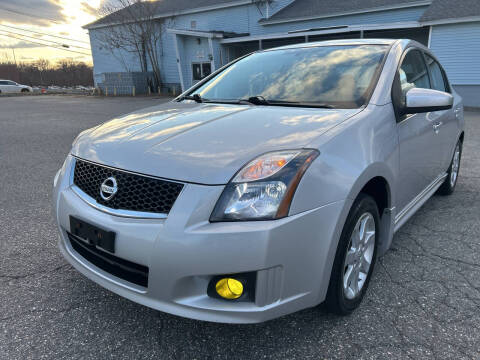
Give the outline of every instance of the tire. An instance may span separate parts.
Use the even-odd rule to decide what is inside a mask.
[[[380,226],[380,219],[377,204],[371,196],[361,193],[355,201],[345,223],[338,246],[334,262],[325,304],[328,311],[341,315],[348,315],[359,306],[366,292],[375,265],[377,253],[377,242]],[[361,238],[361,229],[364,224],[363,240],[355,245],[353,240],[358,239],[353,235],[357,234]],[[357,288],[354,287],[356,282]],[[368,266],[368,259],[370,262]]]
[[[21,93],[28,93],[29,91],[29,90],[24,88],[24,89],[21,90]]]
[[[457,143],[451,163],[447,173],[447,176],[444,182],[441,186],[437,191],[437,194],[442,195],[450,195],[454,192],[458,179],[460,168],[462,152],[463,148],[463,144],[460,139]]]

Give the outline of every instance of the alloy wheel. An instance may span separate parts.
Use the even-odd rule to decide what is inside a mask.
[[[373,215],[367,212],[360,216],[351,235],[347,251],[344,262],[343,287],[344,295],[347,299],[351,300],[357,297],[362,290],[369,273],[373,258],[375,247],[375,237],[376,233],[375,222]]]
[[[456,183],[458,176],[459,169],[460,165],[460,143],[458,143],[455,149],[455,151],[452,163],[450,178],[450,183],[451,187],[454,187]]]

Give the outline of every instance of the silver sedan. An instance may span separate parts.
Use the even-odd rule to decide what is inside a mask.
[[[0,94],[5,93],[28,93],[33,92],[33,88],[29,86],[19,84],[13,81],[0,79]]]
[[[257,52],[239,59],[209,76],[172,102],[132,113],[80,133],[54,181],[54,203],[62,254],[79,272],[111,291],[146,306],[177,315],[214,322],[249,323],[264,321],[325,302],[330,311],[346,315],[358,307],[365,295],[377,258],[389,249],[394,233],[435,193],[447,195],[454,191],[459,171],[464,136],[463,103],[451,86],[444,70],[430,50],[411,40],[339,40],[297,45]]]

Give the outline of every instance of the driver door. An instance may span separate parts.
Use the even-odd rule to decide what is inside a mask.
[[[441,155],[436,145],[435,132],[433,128],[435,117],[428,113],[417,113],[404,115],[399,114],[397,128],[399,139],[399,174],[397,186],[397,214],[403,210],[424,190],[437,178]],[[431,88],[430,79],[423,55],[420,50],[413,48],[408,50],[403,59],[397,75],[398,79],[394,85],[398,87],[397,92],[404,103],[406,93],[413,88]]]

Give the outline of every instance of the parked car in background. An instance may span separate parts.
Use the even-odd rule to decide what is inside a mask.
[[[365,295],[377,257],[390,249],[394,233],[435,193],[452,195],[458,179],[464,135],[463,102],[450,85],[444,69],[427,47],[410,40],[358,39],[302,44],[256,52],[225,66],[170,103],[142,110],[85,131],[77,137],[65,162],[54,179],[54,203],[62,254],[82,274],[113,292],[147,306],[181,316],[217,322],[247,323],[264,321],[325,302],[329,310],[346,315],[358,307]]]
[[[24,93],[31,92],[33,91],[32,87],[26,85],[22,85],[10,80],[1,80],[0,78],[0,93]]]

